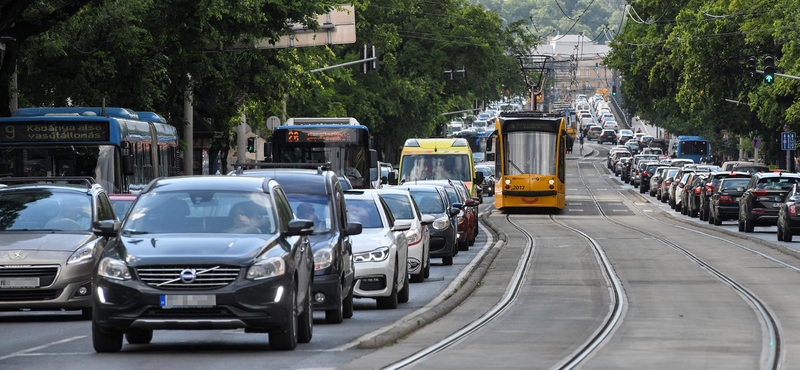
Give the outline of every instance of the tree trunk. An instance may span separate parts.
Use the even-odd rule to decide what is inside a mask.
[[[3,59],[0,65],[0,117],[7,117],[11,115],[10,106],[10,101],[12,94],[10,87],[11,80],[16,70],[17,61],[19,53],[18,45],[15,41],[7,44]]]

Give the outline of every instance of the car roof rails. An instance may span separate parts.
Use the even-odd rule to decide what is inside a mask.
[[[49,183],[54,184],[63,183],[81,185],[87,186],[85,188],[91,189],[96,183],[95,179],[89,176],[72,176],[70,177],[8,177],[0,178],[0,182],[7,185],[22,184],[45,184]]]
[[[236,163],[232,165],[236,167],[236,174],[240,175],[244,172],[244,167],[255,167],[261,169],[290,168],[317,169],[318,174],[322,174],[323,171],[331,169],[331,162],[321,163],[286,163],[264,162],[256,162],[254,163]]]

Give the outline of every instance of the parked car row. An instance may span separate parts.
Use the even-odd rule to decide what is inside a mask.
[[[452,265],[454,256],[473,245],[478,234],[478,200],[470,198],[464,181],[426,181],[374,190],[345,190],[337,174],[321,167],[317,169],[268,169],[240,170],[228,176],[166,177],[154,180],[138,195],[109,195],[90,178],[0,178],[0,226],[2,250],[17,251],[0,257],[25,261],[20,267],[0,270],[0,310],[29,310],[76,309],[92,320],[93,341],[96,352],[119,352],[125,339],[132,344],[148,344],[155,329],[237,329],[269,335],[270,348],[292,351],[298,343],[309,343],[313,334],[313,310],[325,312],[325,322],[338,323],[353,316],[353,298],[375,299],[378,309],[392,309],[409,300],[411,283],[421,282],[430,275],[431,258],[441,258],[444,265]]]
[[[606,164],[622,180],[638,188],[640,193],[648,193],[681,214],[700,219],[714,225],[721,225],[723,221],[736,220],[740,231],[751,234],[756,226],[777,226],[777,240],[791,242],[794,235],[800,234],[800,188],[800,174],[777,170],[771,171],[765,166],[747,162],[726,163],[721,167],[713,165],[699,165],[685,159],[657,159],[645,154],[629,156],[624,149],[613,148]]]

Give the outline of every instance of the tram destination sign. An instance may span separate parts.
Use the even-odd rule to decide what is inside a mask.
[[[316,128],[309,128],[295,127],[286,131],[286,143],[298,143],[302,144],[315,143],[331,143],[354,144],[358,143],[358,131],[352,129],[332,128],[328,129]]]
[[[561,119],[556,120],[509,120],[504,122],[503,129],[505,132],[518,131],[535,131],[552,132],[557,133],[560,125]]]
[[[84,142],[105,141],[109,141],[109,126],[108,122],[87,121],[25,121],[23,122],[0,122],[0,142]]]

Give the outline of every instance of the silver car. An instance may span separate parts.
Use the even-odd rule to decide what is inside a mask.
[[[410,281],[414,283],[423,282],[424,278],[428,277],[430,272],[430,232],[429,228],[436,218],[430,215],[423,215],[419,210],[418,206],[410,194],[407,190],[393,189],[382,189],[377,191],[389,207],[393,215],[396,220],[411,221],[411,228],[405,233],[408,240],[408,271],[410,275]]]
[[[108,238],[97,236],[92,232],[96,221],[113,220],[117,228],[119,221],[104,189],[89,179],[49,178],[7,178],[0,181],[9,186],[0,187],[0,310],[55,310],[60,309],[81,310],[84,318],[91,318],[92,296],[91,280],[96,257],[105,246]]]

